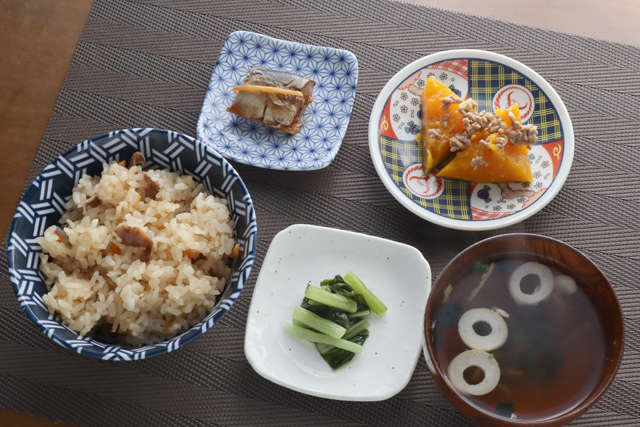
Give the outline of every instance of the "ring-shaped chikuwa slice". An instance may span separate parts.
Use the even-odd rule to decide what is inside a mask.
[[[486,352],[479,350],[467,350],[454,358],[448,368],[448,376],[450,381],[455,389],[462,394],[468,395],[479,396],[487,394],[494,390],[500,379],[500,369],[498,363],[492,355]],[[464,378],[464,371],[471,367],[476,367],[482,370],[484,374],[484,378],[477,384],[469,384]]]
[[[504,319],[497,313],[491,309],[483,308],[475,308],[467,311],[462,315],[458,323],[458,331],[463,342],[472,349],[480,350],[488,352],[498,349],[504,344],[508,336],[508,328]],[[485,322],[491,327],[491,331],[487,336],[479,335],[474,329],[474,325],[480,322]]]
[[[537,262],[528,262],[519,266],[512,274],[509,279],[509,283],[508,288],[511,295],[515,302],[521,305],[533,306],[538,304],[548,298],[552,293],[554,286],[554,277],[552,271],[546,266]],[[529,275],[534,275],[538,277],[540,283],[536,288],[533,293],[529,294],[523,292],[521,286],[522,279]]]

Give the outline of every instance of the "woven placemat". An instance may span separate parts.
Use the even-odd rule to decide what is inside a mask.
[[[255,203],[260,234],[257,259],[251,279],[233,309],[212,330],[175,353],[132,363],[102,362],[64,350],[38,331],[19,307],[5,268],[0,273],[0,407],[83,425],[347,425],[398,425],[471,426],[439,393],[421,357],[410,384],[394,398],[378,403],[337,402],[303,395],[267,382],[253,371],[243,354],[245,320],[257,273],[273,235],[291,224],[306,223],[358,231],[417,246],[431,264],[434,278],[454,255],[476,241],[499,233],[530,232],[557,238],[583,251],[603,269],[617,290],[626,316],[627,346],[623,363],[614,384],[594,408],[573,424],[581,426],[640,426],[640,326],[640,285],[637,280],[640,263],[640,137],[640,48],[621,45],[386,0],[319,1],[305,0],[258,1],[238,0],[97,0],[94,4],[28,179],[28,183],[58,154],[89,137],[120,128],[153,127],[169,129],[195,136],[197,119],[217,57],[226,36],[236,30],[248,30],[287,40],[346,49],[358,56],[360,70],[357,94],[348,131],[334,164],[323,170],[311,172],[281,172],[234,164],[247,185]],[[553,85],[567,105],[576,133],[576,155],[571,173],[562,191],[546,208],[524,223],[494,232],[460,232],[433,225],[406,211],[385,189],[371,163],[367,139],[368,120],[373,103],[385,83],[406,64],[433,52],[457,48],[479,48],[507,55],[533,68]],[[0,264],[7,266],[6,237],[0,253]]]

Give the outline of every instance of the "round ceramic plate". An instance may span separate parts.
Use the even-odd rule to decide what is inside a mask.
[[[433,54],[418,60],[404,68],[389,81],[378,96],[371,115],[369,129],[369,144],[373,163],[383,183],[395,198],[409,210],[429,221],[450,228],[466,230],[487,230],[500,228],[515,224],[535,214],[556,196],[568,176],[574,153],[574,137],[572,125],[566,107],[554,89],[539,75],[528,67],[506,56],[479,50],[453,50]],[[475,183],[424,175],[422,169],[422,148],[419,139],[421,123],[421,105],[420,94],[429,76],[434,76],[463,99],[471,97],[478,103],[478,109],[495,112],[496,108],[505,108],[518,101],[523,122],[537,125],[539,141],[531,148],[529,158],[534,182],[512,182],[507,184]]]

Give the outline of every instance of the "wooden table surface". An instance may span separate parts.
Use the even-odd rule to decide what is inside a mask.
[[[0,163],[0,230],[6,231],[24,185],[26,177],[44,132],[93,0],[0,0],[0,59]],[[412,0],[416,3],[549,29],[640,46],[640,0],[529,0],[525,2],[502,0],[486,0],[479,2],[464,0]],[[0,409],[0,427],[17,426],[68,426],[41,418]]]

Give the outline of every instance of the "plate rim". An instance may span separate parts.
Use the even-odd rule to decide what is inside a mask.
[[[489,51],[473,49],[456,49],[434,53],[421,58],[404,67],[389,80],[380,92],[373,106],[369,122],[368,139],[371,158],[377,173],[386,188],[393,196],[399,202],[412,213],[434,224],[453,229],[469,231],[483,231],[499,229],[516,224],[534,215],[546,206],[559,192],[569,175],[573,160],[575,148],[575,137],[571,120],[564,102],[555,90],[545,79],[532,69],[518,61],[507,56]],[[554,105],[563,129],[564,156],[557,175],[552,184],[529,209],[523,210],[508,216],[489,221],[460,220],[442,216],[429,211],[419,206],[403,194],[387,173],[378,147],[379,143],[379,117],[383,111],[387,101],[397,86],[414,73],[429,65],[447,60],[468,58],[478,58],[504,64],[523,74],[539,87]]]
[[[352,59],[355,68],[355,83],[356,87],[353,92],[353,102],[347,119],[344,133],[336,143],[336,150],[333,156],[317,166],[307,167],[294,166],[289,168],[286,168],[279,165],[273,167],[269,167],[258,164],[251,164],[229,153],[221,147],[215,146],[210,147],[217,151],[225,159],[248,165],[265,169],[289,171],[311,171],[323,169],[329,166],[335,159],[341,147],[347,132],[357,92],[357,86],[359,78],[359,64],[356,55],[349,50],[332,47],[309,44],[280,39],[256,32],[242,30],[238,30],[231,33],[226,37],[216,60],[216,64],[212,72],[208,82],[210,84],[216,72],[217,65],[222,54],[222,50],[230,37],[240,34],[249,34],[272,40],[290,45],[307,47],[315,49],[328,49],[337,52],[344,53],[347,57]],[[205,116],[204,110],[206,99],[206,93],[200,110],[196,127],[196,131],[197,139],[202,141],[206,145],[210,145],[204,141],[207,139],[200,133],[200,124]]]
[[[252,329],[250,319],[257,303],[254,299],[255,289],[260,282],[262,267],[256,280],[248,311],[244,340],[244,354],[254,371],[267,380],[284,387],[305,394],[328,399],[344,401],[370,402],[387,400],[402,391],[410,381],[423,351],[422,343],[424,339],[424,325],[418,326],[422,334],[416,346],[415,353],[410,366],[407,371],[406,375],[398,376],[399,380],[394,386],[388,387],[381,393],[350,395],[343,393],[333,393],[302,386],[283,379],[272,372],[264,369],[262,364],[257,362],[256,358],[260,357],[252,347],[254,341],[250,336]],[[299,223],[291,225],[277,233],[272,240],[263,260],[262,266],[264,266],[273,242],[279,236],[284,235],[296,229],[309,230],[325,233],[332,233],[361,238],[371,239],[396,248],[401,247],[406,250],[414,252],[419,256],[427,272],[426,298],[423,305],[423,318],[426,311],[427,303],[432,287],[433,278],[431,266],[420,250],[410,245],[381,237],[353,231],[335,228]]]

